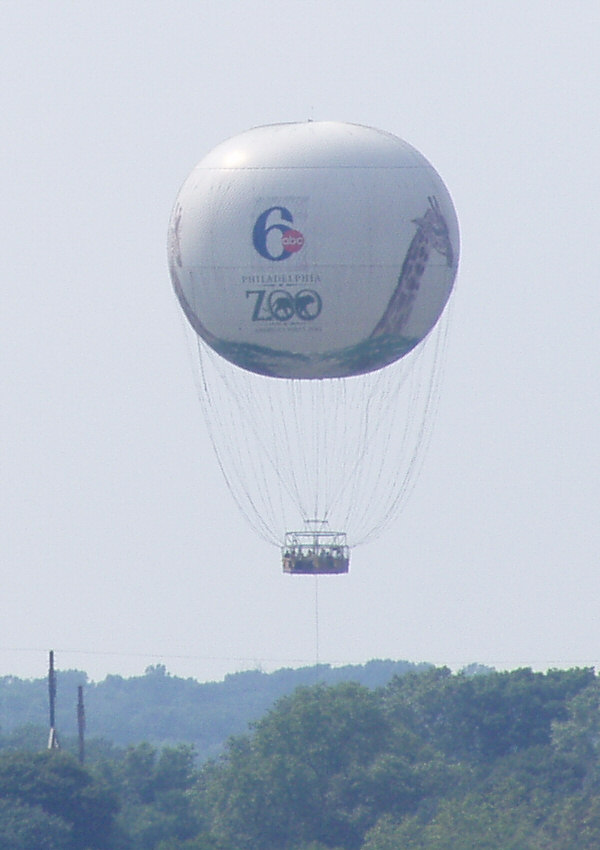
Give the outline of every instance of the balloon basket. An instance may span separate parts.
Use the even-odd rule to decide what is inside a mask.
[[[349,548],[346,542],[346,534],[341,532],[335,532],[322,529],[327,523],[320,521],[307,521],[308,528],[304,531],[290,532],[286,533],[284,546],[282,548],[282,564],[284,573],[305,575],[342,574],[349,573]]]

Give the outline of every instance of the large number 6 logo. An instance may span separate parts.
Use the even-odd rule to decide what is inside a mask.
[[[261,213],[254,225],[252,237],[254,246],[258,253],[265,258],[274,261],[278,261],[286,259],[293,253],[301,249],[305,238],[298,232],[293,230],[290,226],[293,222],[293,217],[289,210],[281,206],[273,206]],[[281,252],[274,255],[269,249],[269,234],[278,230],[281,234]],[[268,220],[272,213],[279,213],[281,222],[268,225]],[[270,246],[273,247],[273,239]]]

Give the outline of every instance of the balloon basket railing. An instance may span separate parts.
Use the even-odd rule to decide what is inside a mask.
[[[309,575],[332,574],[343,574],[349,572],[349,559],[350,551],[346,541],[346,533],[325,530],[326,523],[321,521],[306,521],[307,528],[303,531],[287,532],[282,550],[282,561],[284,573]]]

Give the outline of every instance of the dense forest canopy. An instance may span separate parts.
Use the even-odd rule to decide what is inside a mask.
[[[320,682],[331,684],[351,680],[372,688],[385,685],[396,675],[427,668],[426,664],[416,665],[406,661],[374,660],[364,665],[337,667],[322,665],[297,669],[281,669],[269,674],[256,670],[227,675],[223,681],[203,683],[170,675],[164,666],[159,664],[148,667],[144,675],[130,678],[113,675],[98,683],[89,682],[85,673],[77,670],[57,671],[56,725],[62,738],[77,736],[77,686],[84,685],[87,733],[90,738],[103,738],[121,746],[147,741],[157,746],[193,743],[200,761],[217,754],[229,736],[247,731],[249,723],[261,717],[277,699],[301,685],[310,685]],[[27,746],[27,739],[36,747],[47,738],[48,714],[48,679],[24,680],[11,676],[0,677],[0,748]]]
[[[230,738],[220,755],[199,765],[192,745],[158,748],[149,743],[91,748],[84,768],[65,752],[6,752],[0,756],[0,846],[5,850],[186,850],[596,850],[600,845],[600,684],[592,669],[555,670],[542,674],[527,669],[481,675],[454,674],[442,667],[396,676],[384,686],[372,688],[353,682],[304,686],[280,698],[246,733]]]

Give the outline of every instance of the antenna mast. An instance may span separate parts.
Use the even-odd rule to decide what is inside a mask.
[[[83,686],[79,684],[78,689],[77,718],[78,724],[79,754],[79,760],[81,764],[83,764],[85,755],[84,750],[85,717],[85,713],[83,695]]]
[[[56,680],[54,666],[54,652],[50,649],[49,656],[49,670],[48,677],[49,699],[49,707],[50,729],[48,743],[48,749],[59,749],[59,743],[56,730],[55,715],[56,687]]]

